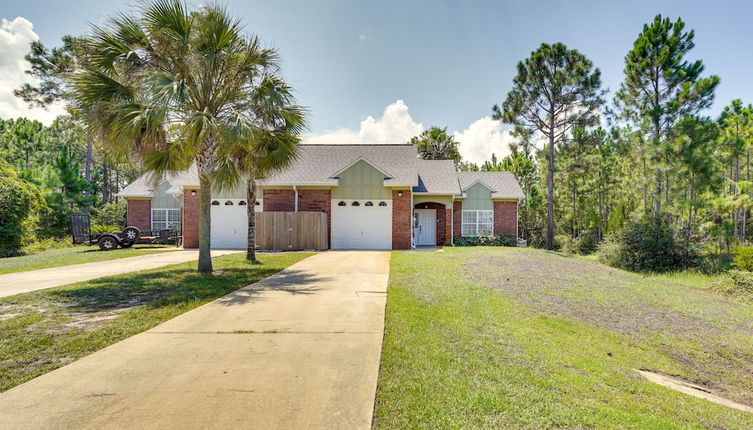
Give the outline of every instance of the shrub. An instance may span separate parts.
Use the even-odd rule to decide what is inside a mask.
[[[6,257],[18,254],[23,244],[31,242],[34,238],[38,215],[46,206],[39,190],[32,184],[20,178],[6,165],[0,163],[0,257]]]
[[[742,299],[749,302],[753,301],[753,275],[750,271],[732,270],[726,274],[712,284],[711,290],[726,295]]]
[[[575,238],[570,235],[555,235],[555,247],[562,252],[573,254],[587,255],[593,253],[596,249],[597,245],[594,236],[591,234],[582,234]]]
[[[63,248],[72,247],[73,244],[70,238],[46,238],[37,240],[28,244],[23,247],[21,253],[26,255],[33,254],[43,251],[53,249],[59,249]]]
[[[94,234],[107,233],[115,232],[120,230],[122,229],[115,225],[112,225],[90,224],[90,233]]]
[[[454,246],[517,246],[517,239],[504,235],[487,235],[489,236],[467,237],[456,237],[454,240]]]
[[[695,265],[698,261],[697,253],[693,248],[687,249],[680,246],[675,237],[676,233],[666,217],[645,216],[641,219],[629,222],[623,230],[614,237],[617,249],[605,249],[602,254],[609,252],[611,256],[604,258],[612,260],[614,266],[634,271],[647,271],[662,272],[681,269]]]
[[[738,246],[734,251],[733,266],[738,269],[744,271],[753,272],[753,247],[749,246]]]
[[[92,224],[111,226],[117,226],[113,231],[120,230],[126,226],[127,201],[123,200],[124,201],[108,203],[99,208],[93,209]]]
[[[574,241],[571,235],[567,234],[559,234],[554,236],[554,243],[555,249],[565,253],[575,253]]]
[[[615,235],[608,235],[599,245],[596,254],[599,261],[604,264],[615,267],[619,267],[620,255],[622,248],[619,238]]]

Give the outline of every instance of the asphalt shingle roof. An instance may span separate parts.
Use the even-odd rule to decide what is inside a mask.
[[[508,198],[523,199],[524,195],[514,175],[510,172],[457,172],[460,187],[463,192],[476,182],[480,182],[492,190],[492,198]]]
[[[362,159],[385,173],[388,177],[384,182],[384,186],[417,186],[417,154],[414,145],[405,145],[300,145],[299,150],[299,155],[290,168],[259,181],[260,185],[268,186],[281,185],[337,185],[336,175],[346,168]]]
[[[449,194],[458,195],[461,193],[455,166],[453,160],[417,160],[417,164],[419,180],[419,185],[413,188],[413,192],[418,193]]]

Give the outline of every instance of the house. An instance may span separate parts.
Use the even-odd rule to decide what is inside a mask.
[[[523,197],[522,189],[510,172],[458,172],[451,160],[419,160],[414,145],[301,145],[299,156],[291,167],[258,183],[256,211],[319,211],[327,214],[330,249],[408,249],[414,246],[448,244],[454,237],[499,234],[517,237],[518,225],[518,203]],[[156,186],[145,174],[118,193],[128,201],[128,224],[147,230],[169,228],[180,229],[184,238],[184,247],[198,247],[199,180],[194,167],[186,171],[165,176]],[[213,193],[211,212],[211,243],[213,248],[246,248],[247,204],[245,187],[241,185],[238,189]]]

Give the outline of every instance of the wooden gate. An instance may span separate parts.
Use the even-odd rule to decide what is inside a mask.
[[[256,212],[256,246],[262,250],[320,250],[328,248],[327,214],[323,212]]]

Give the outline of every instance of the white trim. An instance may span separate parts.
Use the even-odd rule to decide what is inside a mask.
[[[389,178],[384,179],[385,180],[392,179],[394,176],[390,174],[383,169],[379,167],[375,164],[364,157],[361,156],[353,162],[349,164],[344,168],[336,172],[335,174],[331,175],[331,179],[337,177],[345,171],[356,164],[360,161],[364,161],[374,168],[381,172],[383,174]]]
[[[479,218],[480,213],[491,213],[490,229],[489,234],[494,234],[494,210],[467,210],[463,209],[461,212],[461,236],[466,237],[479,237],[479,228],[482,223],[479,222]],[[476,214],[474,225],[474,230],[473,234],[470,234],[464,230],[465,225],[471,223],[466,223],[464,215],[472,212]]]
[[[298,190],[296,185],[293,186],[294,194],[294,212],[298,212],[298,211],[299,201],[298,203],[299,197]]]
[[[484,186],[488,189],[493,193],[497,192],[496,191],[493,187],[490,186],[482,180],[481,179],[477,179],[464,188],[461,188],[461,191],[464,192],[476,184],[479,183]]]

